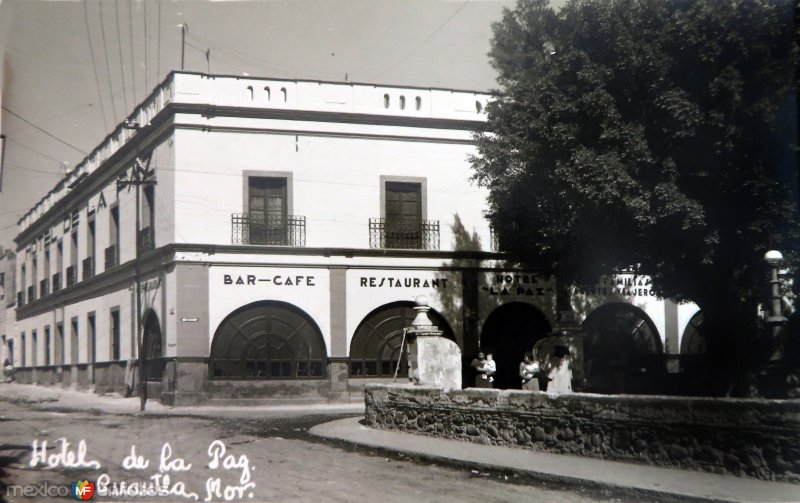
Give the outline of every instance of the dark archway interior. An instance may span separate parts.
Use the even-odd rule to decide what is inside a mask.
[[[150,308],[145,315],[143,325],[143,354],[145,358],[144,367],[144,379],[147,381],[161,381],[164,367],[162,334],[158,317],[154,311]]]
[[[551,332],[551,327],[545,315],[535,307],[521,302],[513,302],[498,307],[491,313],[483,326],[481,334],[481,350],[492,352],[497,364],[497,373],[495,377],[494,387],[506,389],[520,389],[519,365],[525,353],[531,351],[535,342]],[[464,382],[465,386],[474,386],[474,373],[470,381]]]
[[[591,313],[584,322],[584,363],[587,391],[591,392],[612,394],[627,393],[650,393],[654,391],[664,371],[662,343],[656,327],[647,314],[636,306],[622,303],[613,303],[600,306]]]

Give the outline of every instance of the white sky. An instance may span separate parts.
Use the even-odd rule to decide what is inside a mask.
[[[180,68],[181,41],[179,23],[188,24],[185,70],[207,72],[205,52],[209,48],[211,73],[308,79],[361,82],[483,90],[495,87],[495,74],[488,60],[492,23],[500,19],[503,7],[513,7],[513,0],[253,0],[247,1],[175,0],[0,0],[0,44],[3,50],[0,130],[7,136],[2,192],[0,196],[0,246],[13,248],[17,220],[63,176],[62,161],[74,167],[122,120],[171,70]]]

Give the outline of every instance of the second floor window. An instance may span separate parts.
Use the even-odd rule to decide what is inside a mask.
[[[280,177],[248,177],[248,194],[249,234],[250,244],[287,244],[287,179]]]

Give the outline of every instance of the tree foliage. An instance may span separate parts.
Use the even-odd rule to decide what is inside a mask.
[[[503,89],[489,106],[487,131],[478,136],[478,154],[472,159],[476,181],[490,189],[488,216],[496,231],[501,248],[522,264],[549,268],[567,283],[594,285],[598,277],[630,266],[652,277],[655,290],[664,297],[694,301],[704,309],[707,325],[730,330],[730,321],[720,319],[726,312],[742,323],[746,318],[737,311],[746,310],[751,322],[766,283],[763,255],[767,249],[782,249],[789,260],[800,247],[798,194],[795,5],[785,0],[573,0],[556,13],[545,0],[522,0],[495,25],[490,56]]]

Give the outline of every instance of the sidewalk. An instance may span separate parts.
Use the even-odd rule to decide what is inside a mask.
[[[147,400],[144,412],[140,411],[140,401],[138,397],[127,398],[115,393],[100,395],[88,390],[79,390],[54,386],[47,386],[11,383],[0,383],[0,400],[29,404],[37,408],[46,408],[52,410],[92,412],[120,414],[173,415],[207,417],[219,417],[256,416],[266,413],[341,413],[364,414],[364,403],[328,403],[287,405],[212,405],[171,407],[162,404],[157,400]]]
[[[360,418],[347,418],[315,426],[309,432],[320,437],[377,449],[402,453],[411,457],[487,470],[513,473],[535,481],[599,489],[607,489],[630,497],[662,501],[743,502],[800,502],[800,485],[718,475],[704,472],[681,470],[540,452],[524,449],[484,445],[399,432],[371,429],[360,424]]]

